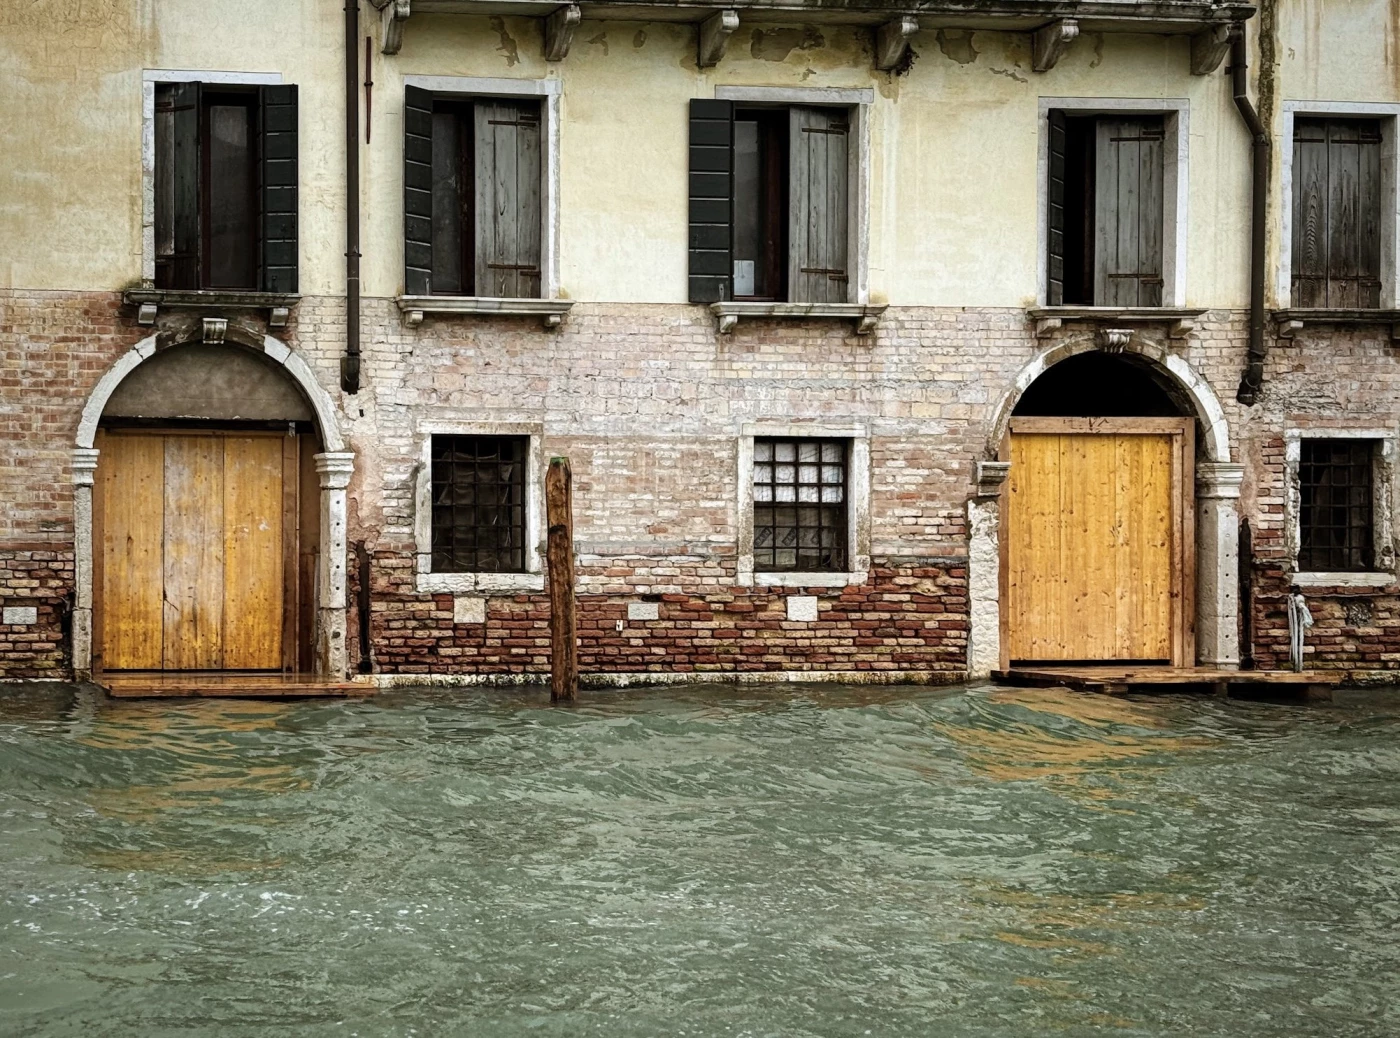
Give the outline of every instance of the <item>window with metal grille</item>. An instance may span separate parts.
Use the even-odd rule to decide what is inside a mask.
[[[528,437],[440,435],[432,439],[432,567],[434,572],[523,572],[525,568],[525,477]]]
[[[753,489],[754,505],[754,566],[759,571],[844,571],[847,565],[847,516],[846,489],[848,446],[845,440],[761,438],[754,441]]]
[[[1366,571],[1373,568],[1373,528],[1375,440],[1329,439],[1301,440],[1299,473],[1300,487],[1300,535],[1299,570],[1307,572]]]

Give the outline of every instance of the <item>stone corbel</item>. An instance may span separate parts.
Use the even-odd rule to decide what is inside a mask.
[[[229,321],[225,318],[205,317],[202,321],[202,338],[205,343],[214,344],[222,344],[225,340]]]
[[[1303,320],[1290,319],[1285,320],[1280,320],[1277,324],[1277,337],[1283,339],[1293,340],[1298,332],[1302,330],[1304,326]]]
[[[278,306],[270,308],[268,323],[269,328],[282,328],[286,326],[289,320],[290,308],[282,306]]]
[[[402,318],[404,325],[409,328],[417,328],[422,325],[424,318],[424,311],[420,309],[410,309],[403,311]]]
[[[1217,71],[1228,53],[1234,30],[1232,26],[1218,25],[1194,34],[1191,38],[1191,71],[1193,75],[1208,75]]]
[[[857,319],[856,334],[862,336],[873,334],[878,325],[882,311],[880,312],[867,312],[863,314]]]
[[[876,33],[875,63],[877,70],[890,71],[898,67],[904,59],[909,47],[909,39],[919,31],[919,24],[917,18],[910,16],[902,16],[880,26]]]
[[[137,321],[138,325],[148,327],[154,325],[157,317],[158,307],[156,303],[141,303],[138,308]]]
[[[1044,73],[1054,68],[1067,49],[1069,45],[1079,34],[1078,22],[1074,19],[1061,19],[1050,23],[1033,33],[1033,71]]]
[[[1009,474],[1010,463],[999,461],[978,461],[976,469],[976,480],[975,497],[985,499],[998,497]]]
[[[1099,346],[1103,351],[1111,353],[1121,353],[1128,345],[1132,337],[1132,328],[1114,328],[1106,327],[1099,329],[1097,336]]]
[[[400,52],[402,44],[404,28],[410,15],[410,0],[388,0],[387,3],[379,4],[383,15],[382,22],[383,36],[382,53],[386,55],[394,55]]]
[[[723,335],[732,333],[737,323],[738,315],[733,313],[723,313],[717,316],[717,333]]]
[[[562,61],[567,55],[577,26],[581,19],[581,8],[576,4],[568,4],[559,8],[544,19],[543,54],[547,61]]]
[[[1035,319],[1035,336],[1039,339],[1047,339],[1053,337],[1054,333],[1063,328],[1063,319],[1056,317]]]
[[[1185,318],[1181,318],[1172,322],[1168,330],[1168,335],[1170,339],[1177,340],[1184,340],[1189,338],[1190,334],[1194,331],[1196,326],[1193,320]]]
[[[700,68],[714,67],[724,55],[729,37],[736,31],[739,25],[739,17],[737,11],[732,9],[722,9],[715,12],[700,24],[697,62]]]

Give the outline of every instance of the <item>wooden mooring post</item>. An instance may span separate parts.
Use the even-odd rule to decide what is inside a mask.
[[[545,480],[547,528],[546,552],[550,603],[551,663],[551,699],[556,702],[577,700],[578,685],[577,638],[571,471],[567,457],[553,457]]]

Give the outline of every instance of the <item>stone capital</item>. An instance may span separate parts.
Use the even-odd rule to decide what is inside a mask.
[[[84,486],[93,486],[95,478],[95,470],[97,466],[100,452],[97,448],[80,448],[73,448],[72,457],[72,477],[75,485]]]
[[[344,489],[348,484],[353,473],[355,455],[351,452],[328,452],[314,455],[315,466],[320,478],[320,486],[324,489]]]
[[[975,496],[979,498],[987,498],[998,497],[1009,474],[1010,463],[998,461],[978,461],[976,471],[976,487]]]
[[[1200,463],[1196,470],[1196,493],[1198,499],[1239,499],[1244,473],[1244,466],[1236,463]]]

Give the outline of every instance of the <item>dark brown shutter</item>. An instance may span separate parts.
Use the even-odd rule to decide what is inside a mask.
[[[260,110],[261,270],[261,287],[265,292],[298,292],[298,89],[296,85],[262,86],[259,91]]]
[[[474,139],[476,211],[475,287],[477,296],[515,298],[539,297],[541,288],[541,128],[538,102],[483,98],[474,103],[475,135]]]
[[[1048,114],[1047,245],[1046,305],[1057,306],[1064,304],[1065,252],[1067,125],[1065,114],[1062,110],[1052,109]]]
[[[734,104],[727,100],[691,99],[689,114],[689,196],[688,299],[694,303],[709,303],[733,299],[733,258],[732,235],[733,205],[733,136]]]
[[[1371,308],[1380,306],[1380,238],[1381,140],[1379,123],[1373,120],[1308,118],[1295,119],[1293,166],[1292,303],[1298,307]]]
[[[169,208],[168,218],[170,251],[165,262],[158,267],[157,287],[177,289],[198,289],[201,285],[201,171],[199,138],[201,84],[197,83],[173,83],[167,87],[169,147],[168,189],[159,182],[161,167],[157,167],[157,200],[164,198]]]
[[[1163,155],[1164,121],[1162,116],[1106,117],[1097,122],[1096,155],[1095,278],[1094,304],[1102,306],[1153,307],[1162,305],[1162,266],[1164,160]]]
[[[790,112],[789,300],[796,302],[848,302],[849,298],[848,247],[848,202],[850,115],[846,109],[793,106]]]
[[[406,85],[404,113],[404,228],[405,292],[409,295],[427,295],[432,293],[432,215],[433,100],[430,91]]]

